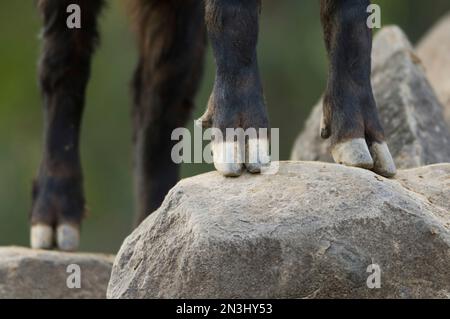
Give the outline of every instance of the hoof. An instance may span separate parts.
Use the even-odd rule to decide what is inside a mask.
[[[195,120],[195,125],[201,128],[211,128],[212,126],[212,113],[211,113],[208,108],[204,115],[202,115],[199,119]]]
[[[373,171],[378,174],[388,178],[396,176],[396,167],[394,161],[386,143],[384,142],[382,143],[373,143],[370,148],[370,152],[374,161]]]
[[[62,224],[57,227],[57,245],[59,250],[64,251],[75,251],[78,249],[80,240],[80,232],[78,228],[72,225],[68,224]]]
[[[330,130],[328,126],[325,122],[325,117],[323,113],[322,113],[321,117],[320,126],[320,136],[324,139],[328,139],[331,135],[331,134]]]
[[[248,171],[253,174],[257,174],[270,167],[269,141],[265,138],[253,138],[248,140],[246,151],[246,161],[245,165]]]
[[[213,142],[212,147],[213,157],[214,161],[214,165],[217,171],[223,175],[227,177],[237,177],[242,174],[243,166],[243,159],[242,148],[238,142]]]
[[[365,139],[361,138],[357,139],[354,139],[341,143],[335,145],[332,150],[332,155],[336,163],[342,164],[348,166],[357,167],[367,169],[371,169],[374,167],[374,163],[367,145]]]
[[[50,226],[42,224],[35,224],[37,225],[32,225],[31,229],[30,238],[30,244],[32,249],[52,249],[53,247],[54,239],[53,228]]]

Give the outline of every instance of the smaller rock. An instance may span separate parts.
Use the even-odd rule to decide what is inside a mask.
[[[102,299],[106,297],[106,291],[114,260],[113,256],[95,254],[67,253],[52,251],[33,250],[25,248],[13,247],[0,247],[0,299]],[[80,266],[81,288],[69,288],[67,283],[73,283],[70,277],[74,272],[70,265]]]
[[[421,59],[423,64],[425,67],[427,76],[436,92],[437,95],[444,107],[444,111],[446,120],[450,128],[450,12],[434,26],[424,37],[419,43],[417,50],[418,54]]]

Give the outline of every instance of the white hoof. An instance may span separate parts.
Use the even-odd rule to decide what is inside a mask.
[[[240,142],[213,142],[212,145],[213,158],[215,167],[218,172],[227,177],[236,177],[242,174],[243,165],[244,161],[243,146],[240,146]]]
[[[66,251],[75,251],[78,249],[80,240],[80,232],[78,228],[72,225],[68,224],[62,224],[57,227],[57,245],[59,250]]]
[[[246,161],[245,166],[249,172],[255,174],[260,173],[266,168],[270,167],[270,156],[269,149],[270,151],[269,142],[267,138],[252,138],[248,140],[246,151]]]
[[[354,139],[335,145],[332,150],[332,155],[336,163],[343,164],[347,166],[357,167],[362,168],[369,169],[373,169],[374,163],[369,150],[366,141],[362,138],[358,139]]]
[[[374,164],[373,171],[378,174],[387,177],[391,177],[395,176],[396,172],[396,167],[394,161],[387,145],[384,141],[383,143],[373,143],[370,148],[370,152],[374,160]]]
[[[37,225],[32,225],[30,235],[30,244],[32,249],[52,249],[53,247],[54,240],[54,236],[52,227],[47,225],[41,224],[35,224]]]

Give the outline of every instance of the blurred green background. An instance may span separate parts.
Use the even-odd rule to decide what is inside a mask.
[[[91,213],[84,223],[81,249],[91,251],[116,252],[124,238],[132,230],[133,211],[131,165],[131,144],[129,84],[136,60],[133,38],[129,30],[127,18],[122,7],[124,0],[108,0],[109,6],[101,18],[102,44],[94,60],[93,75],[89,88],[82,135],[82,158],[84,167],[86,196]],[[42,143],[42,126],[41,101],[37,85],[36,68],[40,45],[38,37],[40,20],[35,8],[35,0],[2,0],[0,7],[0,245],[28,245],[28,220],[31,182],[39,166]],[[272,1],[266,0],[263,4],[259,50],[259,58],[272,127],[281,128],[281,159],[289,159],[291,146],[310,110],[322,93],[326,81],[327,67],[319,19],[318,0],[294,0]],[[395,23],[401,26],[415,43],[443,14],[450,10],[450,2],[446,0],[385,0],[374,2],[381,5],[383,25]],[[214,74],[213,60],[209,51],[203,85],[197,99],[197,108],[193,118],[200,116],[204,109],[212,86]],[[209,165],[191,164],[182,167],[183,178],[213,169]]]

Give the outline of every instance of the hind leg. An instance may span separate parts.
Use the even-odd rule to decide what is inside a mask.
[[[40,84],[44,102],[45,127],[43,156],[33,191],[33,202],[31,214],[31,244],[32,248],[49,249],[56,245],[58,249],[72,251],[78,248],[80,226],[85,210],[85,204],[82,183],[82,173],[79,150],[79,135],[86,87],[89,79],[91,58],[97,39],[97,18],[102,5],[102,0],[39,0],[38,6],[44,21],[42,57],[40,63]],[[74,3],[80,5],[82,12],[82,29],[69,29],[66,24],[67,16],[67,6]]]
[[[191,114],[194,104],[194,98],[201,78],[205,46],[204,8],[201,0],[170,1],[152,0],[133,0],[134,18],[139,47],[139,63],[135,73],[133,84],[134,97],[133,116],[134,138],[134,169],[137,211],[139,222],[160,206],[166,194],[179,180],[179,167],[171,159],[171,150],[175,143],[171,138],[172,131],[177,128],[184,127]]]
[[[371,61],[372,39],[371,31],[367,26],[369,0],[321,0],[321,15],[327,49],[329,54],[330,64],[330,69],[327,89],[324,100],[324,109],[321,132],[323,138],[331,138],[333,159],[338,163],[374,170],[378,174],[388,177],[395,175],[396,169],[393,160],[386,144],[382,126],[380,122],[371,86]]]

